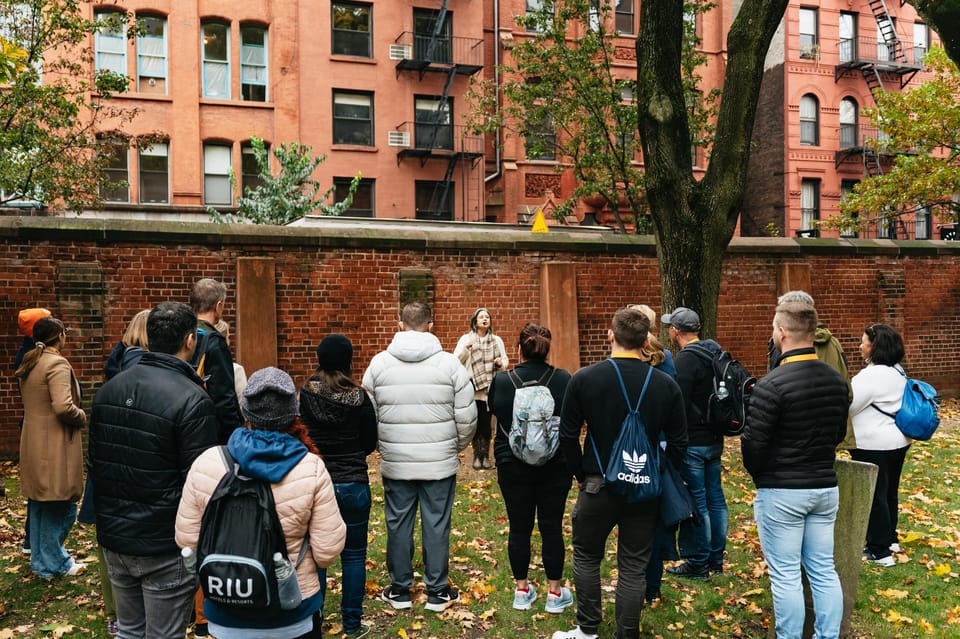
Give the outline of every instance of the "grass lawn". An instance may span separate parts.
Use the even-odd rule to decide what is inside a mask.
[[[901,488],[900,536],[903,549],[894,568],[863,565],[853,623],[855,638],[960,637],[960,504],[955,495],[960,478],[956,460],[960,454],[960,422],[955,401],[944,409],[947,423],[931,442],[915,444],[908,455]],[[375,503],[371,517],[365,621],[373,625],[370,637],[431,638],[543,638],[574,625],[574,608],[559,616],[544,613],[542,595],[530,612],[512,610],[513,586],[506,551],[508,525],[494,471],[472,471],[468,458],[460,474],[451,541],[451,579],[462,591],[463,603],[438,616],[423,609],[422,583],[414,593],[414,610],[394,611],[376,597],[389,580],[384,562],[385,541],[380,484],[374,483]],[[743,468],[736,440],[727,440],[724,483],[730,509],[727,573],[704,584],[664,578],[664,601],[642,613],[642,637],[765,638],[772,608],[769,588],[752,514],[753,486]],[[30,574],[28,558],[20,554],[25,504],[20,498],[15,464],[0,465],[8,496],[0,502],[0,637],[107,637],[99,590],[94,531],[90,526],[74,528],[67,547],[92,568],[81,576],[43,581]],[[607,639],[614,634],[615,539],[608,544],[608,561],[604,563],[606,596],[601,637]],[[340,637],[338,607],[338,566],[329,571],[326,636]],[[531,575],[539,593],[546,593],[536,537]],[[568,545],[566,579],[571,586],[571,553]],[[568,503],[571,509],[577,493],[574,487]],[[418,551],[414,567],[422,567]]]

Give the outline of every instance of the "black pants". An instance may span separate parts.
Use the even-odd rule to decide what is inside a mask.
[[[508,554],[514,579],[527,579],[531,555],[531,539],[535,518],[541,536],[543,565],[548,579],[558,580],[562,578],[565,554],[562,526],[567,496],[572,485],[572,478],[563,463],[551,462],[541,467],[534,467],[517,461],[497,465],[498,481],[504,500],[509,521]]]
[[[890,555],[889,545],[898,543],[897,532],[899,483],[905,459],[909,446],[900,449],[879,451],[856,449],[850,451],[852,458],[857,461],[872,463],[879,467],[866,536],[866,549],[877,558],[882,558]]]
[[[475,400],[477,411],[477,428],[472,442],[474,458],[484,460],[488,458],[492,431],[491,430],[491,414],[486,400]]]

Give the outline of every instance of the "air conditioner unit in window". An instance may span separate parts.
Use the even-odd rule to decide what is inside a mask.
[[[409,45],[405,45],[391,44],[389,50],[389,58],[392,60],[399,60],[412,59],[412,47]]]
[[[410,147],[410,133],[405,131],[388,131],[388,145],[396,147]]]

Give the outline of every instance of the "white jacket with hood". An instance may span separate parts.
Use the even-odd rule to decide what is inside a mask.
[[[467,372],[456,357],[443,351],[438,338],[430,332],[402,331],[397,333],[388,348],[374,356],[363,376],[363,385],[370,393],[377,410],[381,473],[384,478],[400,480],[439,480],[455,475],[460,465],[457,454],[471,442],[476,428],[477,415],[473,387]]]

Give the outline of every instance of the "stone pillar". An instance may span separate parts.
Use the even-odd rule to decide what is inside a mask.
[[[245,368],[248,375],[264,367],[277,365],[278,356],[275,264],[273,258],[243,257],[237,259],[236,329],[232,338],[235,343],[236,360]]]
[[[862,554],[878,469],[874,464],[842,459],[836,459],[835,466],[839,489],[839,508],[835,524],[834,541],[834,558],[836,570],[840,579],[843,595],[843,615],[839,637],[850,637],[852,613],[855,605],[859,576],[862,564]],[[806,607],[806,615],[803,635],[804,639],[813,637],[814,610],[811,592],[804,573],[804,592]],[[770,637],[775,637],[775,619],[771,620]]]
[[[550,329],[552,334],[552,342],[549,363],[572,373],[580,368],[579,323],[577,309],[576,265],[572,263],[549,262],[542,264],[540,274],[540,323]]]

